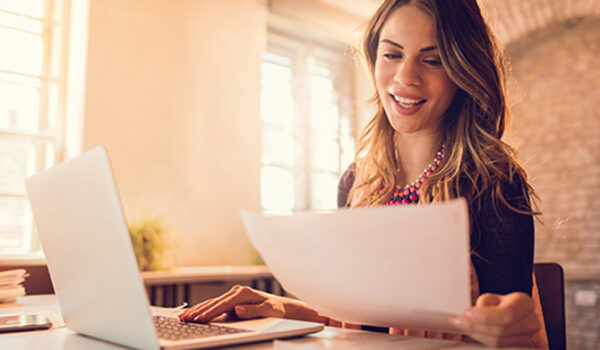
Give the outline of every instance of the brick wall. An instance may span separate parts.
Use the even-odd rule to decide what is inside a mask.
[[[600,306],[592,307],[580,305],[576,305],[573,301],[576,297],[576,293],[582,291],[593,292],[600,295],[600,280],[586,279],[572,279],[567,281],[566,290],[566,299],[570,301],[567,309],[568,335],[568,349],[571,350],[585,349],[594,350],[600,349],[600,343],[598,337],[600,330],[599,319],[600,321]]]
[[[552,25],[511,43],[507,48],[513,67],[514,81],[511,85],[511,95],[516,103],[513,107],[513,123],[507,136],[507,141],[515,146],[531,178],[531,182],[541,199],[542,223],[536,223],[536,261],[555,261],[561,263],[566,271],[567,283],[568,335],[569,349],[600,349],[600,307],[597,302],[589,306],[574,305],[575,296],[581,289],[600,296],[600,230],[600,17],[572,19]]]

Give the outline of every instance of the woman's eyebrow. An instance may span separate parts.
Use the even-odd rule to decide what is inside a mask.
[[[386,43],[397,47],[401,49],[403,49],[405,48],[401,45],[391,40],[387,39],[382,39],[381,41],[382,43]],[[437,47],[436,45],[432,45],[420,49],[420,53],[421,52],[431,51],[437,49]]]

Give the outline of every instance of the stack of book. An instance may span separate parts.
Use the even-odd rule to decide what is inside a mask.
[[[16,301],[17,297],[25,295],[25,289],[23,285],[22,285],[28,275],[25,269],[14,269],[0,272],[0,303],[11,303]]]

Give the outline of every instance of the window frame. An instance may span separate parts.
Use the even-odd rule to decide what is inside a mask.
[[[36,153],[35,173],[81,152],[82,138],[82,130],[83,114],[83,90],[85,86],[85,60],[87,51],[88,14],[89,0],[45,0],[43,17],[35,17],[2,9],[0,12],[13,16],[17,16],[40,22],[42,29],[41,33],[31,32],[7,25],[1,25],[3,28],[22,31],[40,36],[42,43],[42,69],[39,75],[4,69],[0,69],[0,73],[16,79],[28,79],[39,81],[39,86],[2,80],[6,83],[36,88],[39,92],[38,125],[36,130],[25,130],[17,128],[0,128],[0,139],[8,140],[15,139],[31,144]],[[23,219],[26,223],[22,232],[25,236],[22,248],[0,247],[0,260],[3,265],[37,265],[45,261],[29,204],[27,201]],[[28,198],[23,186],[23,191],[0,191],[0,198]],[[56,97],[51,102],[51,89],[56,89]],[[71,36],[73,25],[81,32]],[[55,124],[50,125],[51,117]],[[76,124],[74,129],[69,123]]]
[[[273,166],[291,170],[295,180],[294,197],[294,207],[291,212],[313,209],[312,185],[312,175],[317,172],[332,174],[339,178],[346,169],[342,161],[343,150],[341,141],[342,129],[342,120],[347,119],[349,123],[349,135],[353,141],[356,124],[353,101],[354,97],[352,65],[347,56],[348,49],[344,44],[330,40],[318,40],[269,27],[267,33],[267,52],[290,58],[292,96],[294,103],[294,129],[295,159],[292,167],[275,164],[266,164],[261,161],[261,168],[268,166]],[[311,139],[312,135],[310,115],[311,98],[310,93],[310,87],[309,60],[332,72],[332,81],[334,89],[337,93],[337,105],[340,112],[335,140],[338,147],[338,172],[314,169],[312,165]],[[261,131],[265,129],[265,121],[261,119]],[[270,211],[260,205],[264,213]]]

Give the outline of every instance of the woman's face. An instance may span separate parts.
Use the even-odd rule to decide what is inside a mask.
[[[378,93],[389,122],[396,131],[402,134],[409,134],[419,132],[437,132],[443,115],[450,105],[458,88],[450,79],[442,65],[437,47],[433,20],[426,14],[414,6],[408,5],[396,9],[390,16],[382,29],[379,40],[375,65],[375,80]]]

